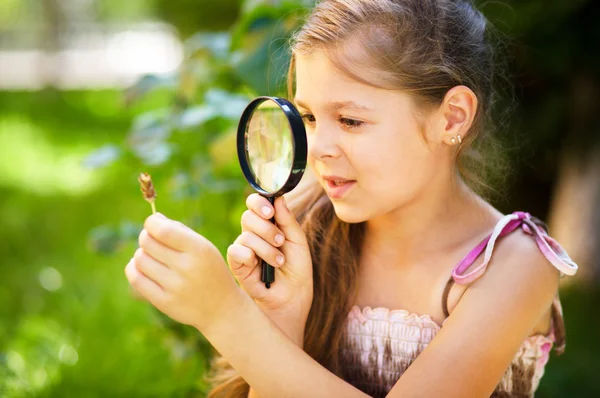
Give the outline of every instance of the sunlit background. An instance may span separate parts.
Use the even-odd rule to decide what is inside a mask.
[[[239,233],[239,221],[248,189],[237,163],[234,133],[240,113],[252,96],[268,94],[282,94],[287,59],[286,41],[310,0],[0,0],[0,397],[203,397],[206,387],[202,379],[212,350],[193,329],[177,325],[132,295],[122,270],[136,248],[136,237],[150,208],[140,194],[136,176],[143,171],[151,172],[156,185],[158,210],[187,223],[213,241],[223,252]],[[539,1],[514,0],[505,2],[478,2],[489,19],[513,40],[507,42],[517,105],[500,137],[510,152],[512,171],[492,202],[502,211],[526,210],[549,223],[551,234],[562,243],[581,268],[577,276],[565,280],[561,290],[567,325],[567,347],[565,355],[551,358],[537,397],[600,397],[600,320],[596,312],[600,304],[600,108],[600,2],[595,0]]]

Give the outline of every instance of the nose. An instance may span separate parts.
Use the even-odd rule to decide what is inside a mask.
[[[316,125],[311,131],[307,131],[308,155],[313,158],[319,160],[323,160],[329,158],[339,158],[341,155],[341,149],[338,142],[339,136],[334,127],[330,126],[328,127],[322,124],[323,125]]]

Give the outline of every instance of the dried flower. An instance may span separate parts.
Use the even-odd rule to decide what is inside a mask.
[[[153,185],[150,174],[143,172],[145,173],[141,173],[138,179],[144,198],[147,201],[151,204],[153,215],[156,211],[155,204],[154,202],[156,198],[156,192]]]

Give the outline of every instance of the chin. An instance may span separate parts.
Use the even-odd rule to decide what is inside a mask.
[[[360,223],[366,221],[365,215],[363,214],[354,207],[346,204],[337,203],[334,201],[332,201],[335,213],[338,218],[342,221],[351,224]]]

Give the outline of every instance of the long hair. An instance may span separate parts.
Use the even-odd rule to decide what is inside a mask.
[[[496,145],[489,135],[492,131],[491,114],[495,99],[494,82],[496,78],[494,54],[487,40],[487,19],[467,0],[324,0],[318,2],[302,27],[293,37],[291,44],[292,53],[288,77],[289,97],[293,94],[296,54],[308,54],[317,50],[324,50],[337,67],[357,80],[376,87],[403,91],[409,94],[423,113],[441,104],[447,91],[458,85],[468,86],[478,96],[478,107],[474,121],[457,154],[456,163],[460,174],[472,188],[483,194],[490,179],[486,170],[494,170],[502,175],[503,163]],[[332,203],[315,180],[308,178],[305,186],[295,189],[288,203],[307,237],[313,263],[314,295],[305,330],[304,351],[330,371],[343,378],[344,369],[340,359],[346,319],[356,296],[356,284],[364,232],[364,223],[346,223],[337,218]],[[222,357],[215,357],[210,378],[214,386],[207,397],[247,397],[249,386]],[[367,81],[351,72],[356,64],[376,70],[373,80]],[[360,45],[362,52],[347,51],[349,43]]]

